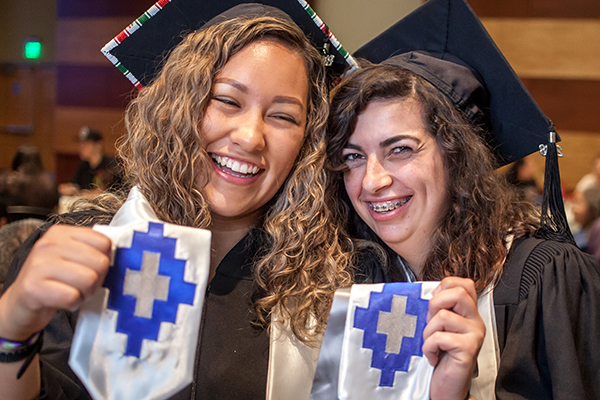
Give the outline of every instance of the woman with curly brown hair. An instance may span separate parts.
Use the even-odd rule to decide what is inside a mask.
[[[308,343],[323,331],[333,290],[350,282],[348,257],[338,236],[335,218],[326,206],[324,161],[325,157],[324,136],[327,114],[327,93],[322,52],[314,48],[297,25],[281,10],[260,5],[245,5],[188,35],[170,54],[156,79],[129,105],[125,119],[128,134],[119,150],[129,182],[135,186],[135,196],[144,198],[160,221],[211,230],[212,238],[209,283],[205,298],[193,383],[173,398],[265,398],[270,341],[266,331],[276,306],[297,338]],[[17,257],[14,281],[0,300],[0,337],[21,342],[46,327],[46,345],[18,381],[13,379],[23,362],[2,363],[2,392],[9,398],[32,398],[41,394],[53,398],[88,398],[88,394],[66,364],[75,316],[62,310],[74,310],[101,285],[109,266],[110,240],[89,228],[58,225],[38,234]],[[123,201],[109,195],[96,199],[94,209],[59,217],[58,221],[88,225],[108,221]]]
[[[480,297],[493,291],[493,306],[486,321],[486,340],[492,343],[490,351],[479,354],[479,377],[489,373],[482,365],[492,363],[486,391],[478,390],[476,398],[523,399],[595,398],[600,389],[597,377],[600,325],[600,271],[596,262],[573,246],[570,233],[557,228],[566,221],[558,206],[545,204],[542,223],[532,204],[521,201],[494,168],[536,150],[553,127],[539,110],[468,5],[462,0],[431,0],[354,54],[380,64],[367,63],[332,91],[329,128],[328,158],[342,207],[349,215],[348,229],[353,237],[377,242],[386,249],[388,263],[378,281],[444,280],[454,276],[468,279]],[[432,378],[430,398],[447,398],[449,388],[437,386]],[[460,347],[461,324],[446,324],[446,334],[454,334],[456,347]],[[433,360],[434,367],[459,352],[449,344],[445,355]],[[448,322],[466,316],[459,308],[455,308]],[[462,397],[469,388],[470,376],[462,387]]]

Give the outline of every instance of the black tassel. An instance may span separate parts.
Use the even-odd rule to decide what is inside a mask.
[[[565,212],[561,189],[560,175],[558,163],[558,151],[556,143],[556,133],[552,130],[549,134],[549,140],[545,150],[546,153],[543,200],[542,205],[541,224],[539,229],[535,233],[535,237],[543,239],[552,240],[568,243],[575,245],[575,241],[569,227]]]

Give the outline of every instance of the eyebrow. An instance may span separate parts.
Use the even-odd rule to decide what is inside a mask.
[[[215,80],[215,84],[221,83],[222,84],[226,84],[231,86],[245,94],[249,93],[248,92],[248,87],[240,82],[232,79],[226,78],[219,78]],[[305,105],[301,101],[295,97],[289,96],[276,96],[272,99],[274,103],[282,103],[298,105],[303,111],[305,109]]]
[[[409,139],[413,140],[417,142],[417,144],[421,143],[421,141],[417,138],[413,136],[409,135],[397,135],[386,139],[380,142],[379,145],[380,148],[384,148],[394,144],[395,143],[404,139]],[[358,150],[362,150],[362,148],[358,145],[348,142],[344,148]]]
[[[221,83],[223,84],[227,84],[231,86],[244,93],[248,93],[248,89],[247,86],[246,86],[240,82],[232,79],[226,78],[218,78],[216,79],[215,80],[215,84]]]

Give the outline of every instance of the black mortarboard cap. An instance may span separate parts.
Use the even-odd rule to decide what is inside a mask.
[[[103,140],[103,137],[101,132],[95,129],[91,128],[87,126],[83,126],[80,130],[79,135],[79,140],[81,141],[85,141],[98,142]]]
[[[541,237],[574,242],[566,220],[560,188],[556,143],[559,139],[550,120],[546,117],[509,64],[469,5],[465,0],[429,0],[421,6],[355,52],[353,56],[364,58],[372,62],[394,65],[412,71],[427,80],[450,99],[474,123],[483,124],[492,137],[488,139],[501,166],[537,151],[543,144],[547,152],[542,213],[542,226],[536,234]]]
[[[355,52],[354,56],[364,58],[372,62],[396,65],[412,71],[426,79],[446,95],[475,123],[484,123],[492,135],[492,145],[501,164],[506,164],[538,150],[540,144],[547,142],[549,132],[554,129],[553,124],[542,112],[469,5],[463,0],[430,0]]]
[[[149,84],[158,72],[163,59],[183,38],[186,34],[224,20],[240,16],[256,16],[260,15],[281,16],[287,15],[301,28],[312,43],[321,51],[326,47],[325,51],[331,66],[329,75],[340,76],[349,65],[354,67],[355,63],[352,58],[313,10],[304,0],[261,0],[250,3],[238,0],[160,0],[112,40],[103,47],[102,51],[130,80],[140,90]]]

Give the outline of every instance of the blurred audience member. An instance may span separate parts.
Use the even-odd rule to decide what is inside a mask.
[[[16,251],[27,237],[41,225],[47,217],[57,209],[59,198],[58,189],[56,183],[44,170],[39,152],[34,146],[24,145],[19,147],[12,161],[12,171],[3,174],[0,180],[0,212],[0,242],[0,290],[4,284],[4,278]],[[4,219],[7,224],[1,224]]]
[[[588,242],[587,246],[585,250],[590,254],[592,254],[600,263],[600,218],[597,218],[589,229],[588,232]]]
[[[574,194],[572,210],[575,222],[582,228],[577,232],[574,235],[577,245],[584,251],[588,251],[588,245],[592,226],[596,220],[600,217],[600,188],[591,188],[581,192],[577,190]]]
[[[8,214],[7,209],[6,202],[4,198],[0,196],[0,228],[6,224],[8,223]]]
[[[8,223],[0,228],[0,293],[3,290],[5,278],[13,258],[18,249],[28,236],[32,233],[39,227],[44,224],[44,220],[33,218],[27,218]]]
[[[45,219],[51,213],[56,212],[59,196],[57,186],[54,180],[43,168],[39,152],[35,146],[23,145],[17,149],[12,161],[12,170],[3,174],[0,178],[0,196],[7,208],[8,215],[7,222],[13,222],[20,219],[33,218]]]
[[[536,171],[536,165],[532,157],[525,157],[514,162],[506,174],[507,181],[517,189],[522,199],[537,204],[541,204],[541,192],[538,187],[535,179]]]
[[[600,188],[600,154],[595,156],[593,163],[593,168],[591,172],[583,176],[579,181],[576,186],[575,192],[584,192],[588,189],[593,188]]]
[[[60,194],[68,196],[83,195],[87,194],[94,195],[99,191],[108,190],[120,186],[121,178],[119,167],[114,158],[105,155],[103,137],[100,131],[85,126],[81,128],[79,136],[80,141],[79,148],[80,163],[70,183],[61,184],[59,187]]]
[[[44,172],[40,154],[35,146],[27,145],[21,145],[17,150],[14,156],[12,162],[12,171],[18,171],[30,174],[40,174]]]

